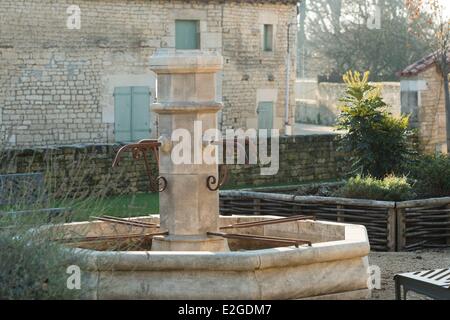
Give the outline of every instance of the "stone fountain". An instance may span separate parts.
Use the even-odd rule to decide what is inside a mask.
[[[171,137],[174,130],[181,129],[193,135],[197,133],[194,121],[201,121],[203,130],[217,128],[217,113],[223,106],[216,99],[216,73],[222,69],[222,57],[213,53],[161,50],[151,58],[150,65],[158,77],[158,102],[152,107],[159,117],[160,139],[156,142],[147,141],[140,142],[153,148],[159,158],[160,188],[160,215],[123,219],[104,218],[89,222],[73,223],[55,226],[62,235],[60,242],[75,249],[74,254],[82,269],[82,285],[86,290],[86,298],[97,299],[240,299],[365,298],[371,293],[368,287],[368,262],[369,244],[365,226],[317,221],[308,217],[283,218],[274,216],[220,216],[217,186],[221,183],[217,164],[190,163],[175,163],[171,156],[174,146]],[[190,159],[198,157],[194,147]],[[200,142],[200,151],[205,147],[205,142]]]
[[[217,113],[222,108],[222,104],[216,101],[216,73],[222,69],[222,57],[217,55],[205,54],[195,51],[186,51],[182,54],[169,54],[163,50],[152,57],[150,63],[153,71],[157,73],[158,85],[158,103],[153,105],[153,111],[158,114],[160,132],[163,142],[161,147],[159,173],[167,179],[168,188],[160,194],[160,205],[161,227],[169,232],[169,236],[158,236],[153,239],[152,251],[228,251],[226,239],[207,236],[207,232],[218,231],[219,219],[218,192],[209,190],[207,186],[208,178],[218,176],[217,162],[213,164],[203,164],[203,144],[197,147],[193,145],[202,140],[192,142],[188,163],[174,164],[172,157],[171,135],[175,130],[182,129],[190,138],[200,134],[195,131],[195,123],[201,122],[203,130],[214,129],[218,128],[217,121]],[[200,149],[200,154],[195,153]]]

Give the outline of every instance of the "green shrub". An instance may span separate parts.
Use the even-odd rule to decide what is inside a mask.
[[[431,197],[435,197],[450,196],[450,156],[441,154],[434,155],[429,155],[421,156],[410,168],[410,176],[413,181],[414,179],[414,189],[420,198]]]
[[[344,186],[341,187],[336,193],[337,196],[349,198],[368,199],[374,200],[395,201],[402,201],[414,198],[415,196],[411,185],[408,181],[406,177],[398,177],[391,175],[389,175],[382,179],[378,179],[370,176],[364,177],[358,175],[349,179]]]
[[[53,240],[63,237],[63,230],[53,223],[59,223],[63,218],[52,219],[53,224],[48,222],[48,216],[39,211],[24,214],[13,214],[3,212],[0,216],[0,300],[6,299],[23,300],[74,299],[78,299],[88,294],[89,288],[83,287],[71,290],[67,288],[67,281],[70,275],[66,273],[70,265],[81,265],[83,259],[89,256],[78,253],[75,258],[72,248],[63,245]]]
[[[51,157],[41,164],[39,150],[30,161],[23,161],[19,173],[34,173],[39,167],[45,178],[40,201],[29,201],[29,192],[18,192],[17,185],[12,188],[0,188],[3,199],[12,200],[10,205],[0,205],[0,299],[75,299],[89,296],[88,288],[82,285],[81,290],[67,288],[67,281],[70,275],[66,273],[68,266],[83,263],[82,259],[89,259],[88,253],[77,253],[76,258],[69,246],[63,246],[52,240],[63,237],[62,230],[56,226],[64,221],[64,217],[49,217],[38,209],[59,207],[70,208],[75,221],[88,220],[90,216],[99,216],[103,214],[126,216],[147,214],[158,210],[158,196],[149,195],[108,197],[110,190],[120,188],[120,183],[123,179],[123,175],[114,171],[99,183],[112,188],[93,188],[87,187],[96,171],[96,161],[83,153],[73,158],[68,158],[64,166]],[[10,152],[9,147],[0,143],[0,155],[3,173],[15,167],[18,160],[16,152]],[[45,228],[46,232],[32,232],[41,228]],[[17,211],[30,211],[25,214],[17,214]],[[85,231],[80,230],[80,236],[85,235]],[[74,238],[78,235],[70,233]],[[9,158],[10,153],[15,157]]]
[[[338,119],[338,128],[346,131],[341,142],[341,149],[350,155],[351,167],[350,174],[356,174],[369,175],[380,178],[388,174],[399,173],[404,165],[408,162],[412,151],[409,147],[408,137],[411,132],[408,129],[408,117],[404,116],[397,118],[385,110],[387,106],[381,96],[381,89],[368,83],[369,73],[365,73],[363,77],[358,73],[349,71],[343,78],[347,86],[345,95],[341,100],[341,113]]]
[[[62,250],[60,246],[53,242],[36,235],[33,235],[29,232],[20,231],[15,229],[6,228],[0,231],[0,299],[24,299],[28,300],[35,299],[75,299],[79,297],[80,290],[71,290],[67,289],[67,277],[66,270],[70,263],[69,251]]]

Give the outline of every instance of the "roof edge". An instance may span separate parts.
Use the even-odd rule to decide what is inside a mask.
[[[427,70],[433,66],[434,66],[436,62],[436,58],[435,58],[438,53],[438,51],[434,51],[426,56],[408,66],[401,71],[400,71],[395,74],[399,77],[409,77],[416,76],[421,73]],[[450,49],[447,53],[447,63],[449,63],[450,65]]]

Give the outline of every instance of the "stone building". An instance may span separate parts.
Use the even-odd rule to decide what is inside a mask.
[[[217,51],[224,56],[224,70],[218,76],[218,98],[224,102],[224,108],[218,119],[222,128],[284,128],[287,47],[296,48],[296,29],[292,27],[288,38],[288,25],[296,22],[296,1],[292,0],[196,0],[133,0],[79,0],[75,2],[67,0],[0,0],[0,125],[3,142],[18,146],[127,141],[158,136],[157,118],[150,106],[155,97],[156,76],[149,68],[149,57],[159,48]],[[289,83],[289,122],[293,120],[296,53],[292,49]]]
[[[401,80],[401,111],[406,114],[410,114],[410,123],[412,127],[418,129],[419,146],[423,152],[430,153],[441,152],[446,153],[447,149],[446,138],[446,125],[445,102],[443,78],[439,71],[435,62],[435,54],[433,53],[407,67],[399,73]]]

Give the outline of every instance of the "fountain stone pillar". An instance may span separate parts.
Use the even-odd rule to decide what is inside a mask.
[[[205,130],[217,128],[217,113],[222,107],[222,103],[216,100],[216,73],[222,69],[223,63],[222,55],[197,51],[183,51],[167,49],[160,49],[150,59],[150,67],[157,75],[157,102],[152,107],[153,111],[158,114],[159,133],[162,144],[160,148],[160,163],[159,174],[167,179],[167,188],[160,195],[160,227],[170,233],[166,236],[158,236],[153,239],[152,251],[229,251],[226,239],[208,236],[206,232],[218,232],[219,200],[218,191],[211,191],[207,186],[207,179],[211,176],[218,178],[218,163],[208,164],[203,161],[203,152],[207,146],[200,140]],[[176,129],[176,133],[189,134],[191,141],[174,141],[172,134]],[[190,146],[190,150],[185,149]]]

